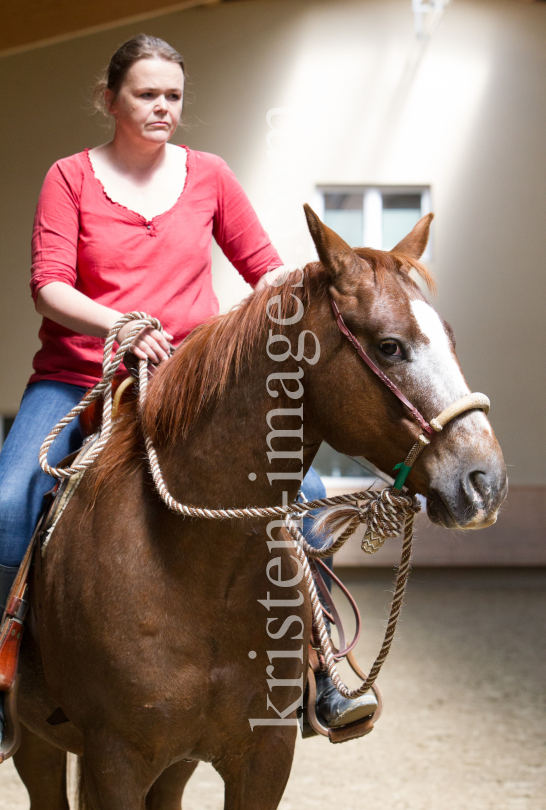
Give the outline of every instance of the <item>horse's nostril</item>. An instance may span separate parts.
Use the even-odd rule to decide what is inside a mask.
[[[478,496],[481,501],[484,502],[490,493],[491,489],[487,479],[487,475],[484,471],[476,470],[468,474],[468,483],[467,494],[472,497]]]

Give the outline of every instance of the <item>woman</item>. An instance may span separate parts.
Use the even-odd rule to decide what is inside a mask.
[[[259,289],[282,272],[282,263],[232,172],[219,157],[168,143],[179,123],[182,110],[185,73],[183,58],[164,41],[143,35],[128,40],[115,53],[97,93],[116,125],[112,141],[59,161],[48,171],[38,203],[33,234],[32,294],[43,321],[40,333],[42,346],[34,358],[34,368],[18,414],[0,456],[0,606],[4,605],[52,481],[37,465],[39,446],[51,429],[101,376],[102,340],[123,312],[142,309],[159,318],[167,331],[164,335],[151,328],[142,329],[130,346],[135,355],[159,364],[168,358],[169,340],[177,344],[197,325],[219,310],[211,280],[211,236],[215,238],[228,258],[249,284]],[[327,679],[320,691],[332,693],[320,711],[334,722],[351,707],[351,720],[375,710],[367,695],[358,709],[354,701],[343,701]],[[77,422],[72,422],[53,446],[51,459],[54,464],[82,443]],[[326,494],[318,476],[311,470],[302,488],[308,500]],[[120,343],[131,327],[129,323],[119,332]],[[0,735],[3,727],[0,695]]]

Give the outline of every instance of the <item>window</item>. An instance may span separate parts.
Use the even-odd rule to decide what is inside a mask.
[[[324,186],[319,188],[315,202],[317,212],[326,224],[335,231],[352,247],[362,246],[385,250],[390,250],[412,229],[419,219],[431,210],[429,187],[378,187]],[[371,464],[362,458],[352,459],[336,452],[324,442],[313,463],[320,475],[325,479],[345,477],[364,478],[377,471]],[[422,259],[431,261],[430,242]],[[327,481],[330,487],[335,484]]]
[[[414,226],[420,218],[430,211],[430,189],[426,187],[323,187],[319,189],[322,204],[324,222],[341,236],[350,245],[356,247],[363,246],[386,250],[392,249]],[[430,251],[428,247],[424,260],[430,260]]]

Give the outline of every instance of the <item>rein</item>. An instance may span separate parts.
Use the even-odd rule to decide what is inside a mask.
[[[286,528],[293,540],[296,557],[300,563],[308,589],[321,652],[328,672],[339,693],[346,698],[358,698],[372,687],[390,650],[410,570],[414,517],[421,507],[418,499],[400,491],[417,457],[434,435],[456,416],[471,409],[489,410],[489,400],[484,394],[469,394],[451,405],[429,423],[368,356],[357,339],[347,327],[335,302],[330,299],[338,327],[351,343],[368,366],[407,408],[423,430],[403,463],[395,466],[400,470],[395,483],[379,492],[367,491],[283,506],[218,509],[204,509],[180,503],[171,496],[162,475],[156,451],[149,436],[143,431],[150,468],[157,491],[164,503],[174,512],[185,516],[216,520],[256,517],[284,517]],[[337,552],[362,524],[366,525],[361,548],[366,553],[375,553],[389,537],[396,537],[404,530],[404,541],[385,636],[379,653],[368,675],[357,689],[350,689],[343,681],[337,669],[336,659],[339,655],[328,634],[309,559],[323,559]],[[102,379],[83,398],[51,431],[40,448],[39,461],[43,471],[60,480],[81,474],[94,463],[110,438],[114,418],[112,380],[134,338],[146,325],[163,332],[160,322],[142,312],[130,312],[119,319],[109,332],[104,346]],[[58,434],[90,404],[103,395],[103,421],[96,443],[82,461],[63,468],[50,466],[47,460],[48,450]],[[327,509],[333,531],[342,529],[339,535],[319,550],[310,545],[294,522],[293,515],[301,517],[312,509]],[[148,360],[139,360],[139,404],[142,409],[146,401],[148,381]],[[112,349],[119,330],[130,321],[134,321],[133,327],[112,358]]]

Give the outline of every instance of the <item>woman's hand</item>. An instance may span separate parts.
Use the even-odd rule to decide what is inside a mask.
[[[262,275],[257,284],[254,286],[254,290],[258,291],[267,286],[279,286],[281,282],[281,276],[283,279],[291,272],[291,268],[282,265],[269,271]]]
[[[138,359],[149,359],[153,364],[158,364],[169,358],[170,354],[170,348],[168,340],[172,340],[173,336],[165,332],[161,333],[153,327],[149,326],[142,329],[133,340],[128,348]],[[117,337],[118,343],[122,343],[134,326],[134,322],[130,321],[122,327]]]

